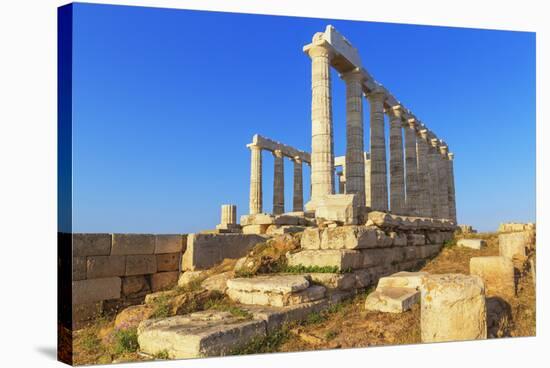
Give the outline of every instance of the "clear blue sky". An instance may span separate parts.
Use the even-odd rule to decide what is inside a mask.
[[[454,154],[458,220],[482,230],[493,230],[503,221],[535,221],[535,33],[531,33],[298,18],[132,7],[78,4],[74,14],[73,139],[73,230],[79,232],[191,232],[214,227],[219,221],[220,204],[237,203],[239,216],[248,212],[250,154],[245,145],[257,133],[310,152],[311,141],[310,102],[310,59],[301,51],[315,33],[332,24],[358,48],[365,67],[450,146]],[[336,155],[345,154],[345,92],[343,80],[333,73],[333,111]],[[264,152],[264,209],[271,212],[273,156]],[[285,161],[286,209],[292,210],[292,163]],[[304,188],[309,188],[309,168],[304,171]],[[366,130],[368,127],[368,104],[364,101]],[[368,129],[364,141],[368,148]]]

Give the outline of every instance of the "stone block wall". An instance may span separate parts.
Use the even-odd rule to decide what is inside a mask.
[[[90,319],[104,311],[141,303],[147,293],[158,291],[172,287],[176,284],[181,268],[182,254],[186,251],[187,234],[89,234],[79,233],[72,236],[72,289],[73,321],[77,326],[83,321]]]

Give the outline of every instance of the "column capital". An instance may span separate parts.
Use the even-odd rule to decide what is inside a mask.
[[[366,98],[370,101],[378,101],[382,102],[385,100],[386,96],[386,95],[385,91],[381,88],[380,89],[379,87],[372,90],[365,94]]]
[[[402,119],[403,117],[404,110],[402,106],[400,105],[396,105],[389,108],[385,109],[385,111],[391,119]]]
[[[408,118],[407,120],[408,128],[417,130],[416,129],[418,126],[418,120],[415,118]]]
[[[449,160],[452,161],[454,160],[454,153],[450,152],[449,151],[447,155]]]
[[[329,44],[328,41],[323,38],[323,33],[319,32],[314,35],[311,43],[303,47],[303,51],[311,58],[320,57],[327,57],[330,61],[336,54],[336,53],[332,45]]]
[[[251,150],[261,150],[262,148],[261,146],[255,143],[250,143],[245,146]]]
[[[446,156],[448,151],[448,147],[444,142],[440,142],[440,146],[439,147],[440,153],[444,156]]]
[[[272,153],[275,157],[279,158],[283,158],[283,152],[281,150],[275,149],[277,150],[272,151]]]
[[[301,157],[299,156],[294,156],[292,159],[295,163],[300,164],[302,164],[303,161]]]
[[[439,139],[435,138],[431,138],[430,140],[431,146],[437,149],[438,149],[439,145],[440,144]]]
[[[354,81],[361,82],[365,81],[365,77],[360,68],[355,68],[347,72],[340,74],[340,78],[342,79],[347,83]]]

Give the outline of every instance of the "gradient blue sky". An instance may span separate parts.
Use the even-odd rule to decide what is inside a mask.
[[[248,211],[250,152],[245,146],[255,132],[308,151],[311,145],[310,100],[310,59],[301,51],[315,33],[332,24],[358,48],[365,67],[439,136],[445,140],[454,154],[458,221],[483,230],[493,230],[503,221],[535,221],[535,33],[498,31],[303,18],[250,15],[151,8],[79,4],[74,7],[73,146],[73,230],[77,232],[191,232],[214,227],[219,221],[220,204],[237,203],[239,216]],[[333,111],[336,155],[345,152],[345,92],[343,80],[333,73]],[[264,152],[264,209],[271,212],[273,156]],[[286,209],[292,210],[292,163],[285,161]],[[304,188],[309,188],[309,168],[304,171]],[[364,101],[366,129],[368,129],[368,104]],[[364,142],[368,148],[368,131]]]

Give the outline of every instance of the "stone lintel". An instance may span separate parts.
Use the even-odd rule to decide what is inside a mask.
[[[281,151],[282,155],[290,158],[294,160],[297,158],[303,162],[307,164],[311,164],[311,157],[310,153],[303,151],[299,150],[295,148],[262,136],[257,134],[253,136],[252,143],[246,146],[257,146],[264,150],[271,151],[269,152],[275,153],[275,151]]]

